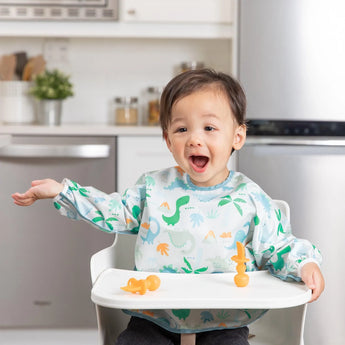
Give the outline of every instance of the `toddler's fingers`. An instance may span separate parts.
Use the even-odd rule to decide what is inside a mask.
[[[31,186],[33,186],[33,187],[44,183],[45,180],[34,180],[31,182]]]

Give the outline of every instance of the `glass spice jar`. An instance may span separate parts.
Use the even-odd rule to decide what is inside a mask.
[[[160,118],[160,112],[159,108],[160,102],[160,97],[163,90],[163,88],[161,87],[148,87],[147,90],[147,119],[148,125],[158,125],[160,121],[159,116]]]
[[[136,97],[116,97],[115,100],[116,109],[115,110],[115,121],[116,125],[137,125],[138,123],[138,98]]]
[[[187,62],[182,62],[180,65],[180,69],[181,73],[184,72],[191,70],[195,70],[204,68],[204,63],[202,62],[194,61],[191,61]]]

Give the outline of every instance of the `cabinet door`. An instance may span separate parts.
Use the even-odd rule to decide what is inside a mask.
[[[143,173],[161,169],[176,165],[175,161],[168,149],[165,142],[161,136],[140,137],[126,136],[120,136],[118,139],[118,151],[117,160],[118,164],[117,185],[117,190],[120,192],[124,192],[126,188],[133,186],[138,179]]]
[[[118,165],[117,176],[117,191],[123,193],[126,188],[133,186],[141,175],[146,172],[165,168],[177,165],[161,136],[140,137],[126,136],[120,136],[117,143],[118,147],[117,161]],[[117,268],[131,269],[135,266],[134,259],[134,249],[136,236],[130,235],[121,235],[118,240],[116,255]]]
[[[13,204],[10,197],[11,193],[24,191],[29,187],[32,180],[49,177],[60,181],[66,176],[84,185],[91,185],[110,194],[115,188],[115,138],[98,137],[16,136],[12,139],[12,153],[0,154],[0,179],[1,183],[0,202],[1,229],[0,254],[1,289],[0,304],[0,327],[75,328],[96,327],[96,319],[94,307],[90,299],[91,283],[89,265],[91,255],[113,243],[114,236],[98,231],[82,221],[72,221],[66,217],[61,217],[54,208],[51,200],[41,200],[29,207],[19,207]],[[87,158],[82,156],[83,149],[90,153],[91,146],[109,146],[109,157]],[[49,146],[54,147],[50,157],[43,157],[41,152]],[[21,150],[13,150],[15,146],[20,144]],[[16,152],[23,155],[28,157],[17,157]],[[72,158],[67,152],[74,153]]]
[[[166,22],[217,23],[232,23],[234,12],[233,0],[148,0],[123,0],[121,8],[121,20],[128,22]]]

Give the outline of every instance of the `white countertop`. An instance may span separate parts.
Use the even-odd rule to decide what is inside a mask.
[[[161,136],[161,128],[158,126],[114,126],[108,125],[86,124],[74,124],[72,125],[51,126],[29,125],[0,125],[0,134],[15,135],[55,135],[92,136],[117,136],[121,135],[126,136]]]

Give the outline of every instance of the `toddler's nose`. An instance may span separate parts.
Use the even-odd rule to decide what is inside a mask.
[[[192,133],[189,137],[188,144],[188,146],[202,146],[202,137],[201,139],[200,135]]]

